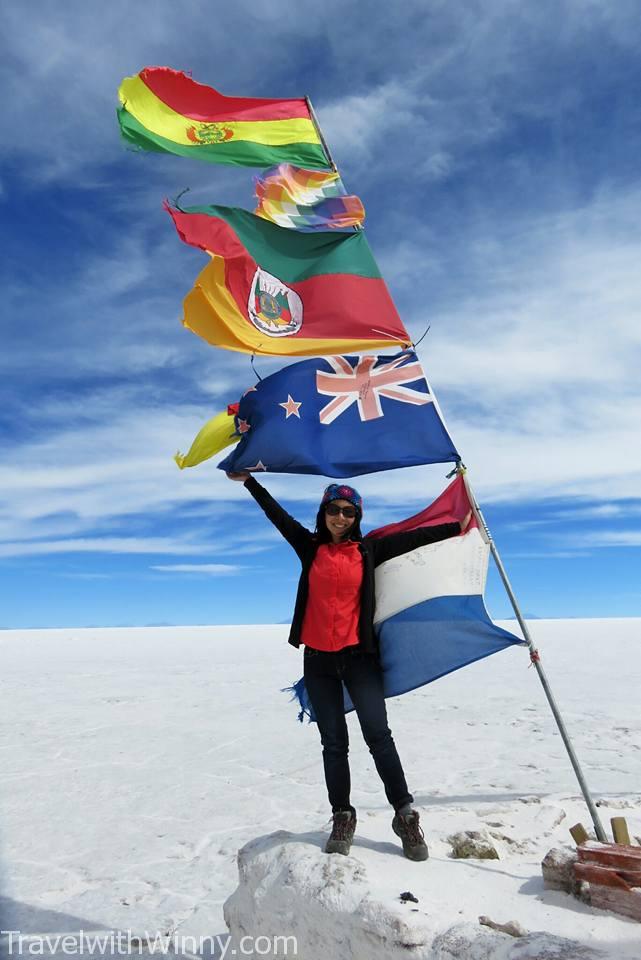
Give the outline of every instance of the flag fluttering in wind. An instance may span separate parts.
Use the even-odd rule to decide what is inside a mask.
[[[184,325],[213,345],[246,353],[316,357],[293,365],[251,387],[241,398],[231,431],[231,413],[217,415],[200,431],[187,455],[174,458],[181,468],[199,463],[239,438],[236,447],[218,467],[230,471],[266,471],[346,477],[412,465],[460,461],[408,337],[362,232],[339,232],[360,225],[365,214],[359,199],[346,194],[307,99],[264,99],[227,97],[168,67],[150,67],[120,85],[118,117],[123,138],[139,149],[193,157],[205,162],[271,168],[257,183],[257,213],[219,206],[169,209],[182,240],[209,252],[211,260],[184,301]],[[491,547],[526,641],[498,628],[489,618],[483,599],[490,546],[475,522],[458,538],[431,543],[380,564],[377,570],[375,627],[379,640],[385,697],[399,695],[511,645],[525,643],[542,682],[600,840],[607,839],[542,670],[536,649],[503,571],[495,546]],[[375,537],[464,517],[472,498],[461,475],[432,506],[409,520],[371,533]],[[314,717],[303,677],[291,689],[305,716]],[[398,356],[344,356],[395,345],[405,348]],[[354,707],[344,689],[344,711]]]
[[[459,461],[459,456],[441,419],[415,353],[408,351],[395,356],[341,356],[311,359],[292,364],[264,379],[248,390],[240,400],[237,424],[241,439],[235,449],[218,465],[228,471],[261,471],[320,475],[341,478],[420,464]]]
[[[188,453],[184,455],[177,453],[173,459],[181,469],[195,466],[210,458],[228,446],[238,442],[240,434],[236,431],[235,418],[238,412],[238,405],[234,404],[210,419],[200,430],[192,443]]]
[[[304,356],[379,349],[391,346],[407,346],[411,340],[401,321],[362,231],[351,233],[299,233],[278,226],[241,209],[222,206],[208,206],[183,209],[167,208],[183,241],[211,253],[213,260],[203,269],[184,302],[184,325],[212,345],[242,352],[275,355]]]
[[[376,570],[376,609],[374,621],[379,644],[385,697],[397,696],[513,645],[524,645],[525,641],[494,624],[485,608],[484,595],[490,548],[474,517],[463,535],[426,545],[382,563]],[[433,525],[461,520],[470,508],[464,477],[459,475],[429,507],[407,520],[372,531],[368,536],[378,538]],[[302,678],[289,691],[295,695],[301,709],[299,720],[305,715],[316,720]],[[345,689],[344,702],[346,712],[355,709]]]
[[[125,78],[120,85],[118,118],[122,135],[127,141],[144,150],[188,156],[207,162],[268,168],[283,161],[314,169],[329,169],[330,164],[305,99],[262,99],[224,96],[214,89],[196,82],[184,73],[165,67],[146,67],[135,76]]]
[[[288,164],[281,164],[255,179],[255,190],[258,201],[255,214],[286,228],[305,232],[314,230],[349,229],[362,225],[365,215],[363,204],[357,196],[348,196],[338,172],[307,170]]]

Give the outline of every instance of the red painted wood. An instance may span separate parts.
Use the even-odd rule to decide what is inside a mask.
[[[637,871],[641,870],[641,847],[615,844],[598,844],[594,842],[577,846],[577,854],[580,862],[596,863],[624,870]]]
[[[641,922],[641,892],[633,891],[629,892],[622,890],[590,883],[590,902],[593,907],[611,911],[634,920]]]
[[[615,868],[598,865],[582,863],[579,862],[575,864],[574,871],[577,879],[605,886],[622,889],[626,891],[630,891],[631,887],[620,875]]]

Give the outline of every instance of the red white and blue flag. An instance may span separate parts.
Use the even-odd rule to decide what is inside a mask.
[[[413,465],[459,461],[459,456],[444,425],[416,354],[409,350],[395,356],[335,357],[315,358],[292,364],[259,382],[241,397],[236,427],[241,439],[230,455],[218,465],[228,471],[261,471],[320,475],[341,478]]]
[[[485,606],[484,593],[489,557],[489,545],[474,516],[465,534],[423,546],[381,564],[376,570],[376,609],[374,621],[379,644],[385,697],[397,696],[513,645],[522,645],[526,642],[493,623]],[[470,508],[464,477],[459,475],[429,507],[409,519],[374,530],[367,536],[378,538],[422,527],[461,520]],[[299,702],[301,721],[305,713],[312,721],[314,717],[302,677],[290,690]],[[349,696],[344,689],[345,712],[354,709]]]

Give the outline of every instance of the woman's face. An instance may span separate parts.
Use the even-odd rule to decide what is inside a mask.
[[[336,543],[348,537],[350,532],[356,521],[356,509],[353,504],[346,500],[340,499],[329,502],[325,508],[325,519],[326,525],[334,543]],[[348,515],[342,512],[344,509]]]

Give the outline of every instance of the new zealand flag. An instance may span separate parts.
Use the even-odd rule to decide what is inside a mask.
[[[292,364],[259,382],[245,393],[240,402],[236,424],[241,439],[232,452],[219,464],[219,468],[230,472],[251,471],[310,474],[339,478],[422,464],[459,461],[460,457],[444,425],[416,354],[410,350],[394,356],[337,357],[315,358]]]

